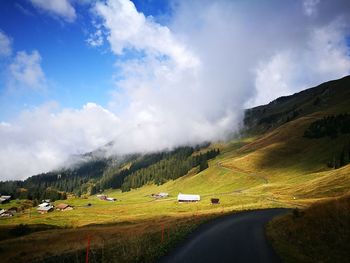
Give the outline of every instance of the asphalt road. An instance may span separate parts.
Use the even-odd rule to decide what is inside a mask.
[[[248,263],[269,263],[280,262],[278,257],[265,237],[264,225],[274,217],[286,213],[288,209],[265,209],[238,213],[219,218],[201,226],[194,232],[181,244],[160,260],[161,263],[184,262],[189,262],[193,263],[198,262],[212,262],[217,263],[221,262]]]

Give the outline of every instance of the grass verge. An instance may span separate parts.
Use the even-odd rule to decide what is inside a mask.
[[[85,262],[88,237],[90,237],[89,262],[153,262],[167,252],[169,248],[173,247],[201,224],[221,214],[201,215],[196,215],[189,217],[176,218],[172,217],[163,217],[155,219],[137,222],[127,222],[115,224],[110,224],[94,225],[76,228],[66,229],[55,229],[33,233],[24,236],[3,240],[0,244],[0,255],[2,254],[2,262],[43,262],[47,263],[64,262]]]
[[[304,210],[294,210],[291,214],[274,219],[267,226],[267,234],[277,252],[281,257],[284,262],[289,263],[301,262],[305,263],[318,262],[330,263],[337,262],[349,262],[350,256],[350,194],[343,197],[317,203]]]

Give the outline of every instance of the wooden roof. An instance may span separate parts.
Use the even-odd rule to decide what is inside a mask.
[[[68,207],[70,207],[70,205],[62,203],[56,206],[58,210],[59,209],[64,209]]]

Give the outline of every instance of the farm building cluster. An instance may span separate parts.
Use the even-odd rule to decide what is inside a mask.
[[[62,203],[57,205],[56,207],[49,202],[51,201],[49,200],[42,200],[42,203],[38,205],[37,211],[42,214],[44,214],[52,211],[56,208],[56,210],[61,211],[68,211],[73,209],[73,207],[67,204]]]
[[[12,209],[10,209],[4,210],[6,209],[0,209],[0,217],[10,217],[14,216],[14,213],[18,212]]]
[[[0,209],[0,217],[12,217],[17,211],[17,209],[15,208],[11,208],[9,209]],[[5,204],[10,202],[11,198],[11,196],[5,195],[1,195],[0,198],[0,204]]]
[[[40,214],[45,214],[51,212],[55,210],[60,211],[69,211],[75,209],[71,205],[63,203],[57,204],[59,205],[54,206],[49,199],[45,199],[38,205],[37,210]],[[197,202],[201,201],[201,196],[197,194],[187,194],[179,193],[177,197],[178,203],[188,203]],[[19,211],[15,206],[6,210],[0,208],[0,217],[10,217],[15,216],[13,215]],[[169,193],[163,192],[155,194],[151,194],[151,197],[158,199],[166,198],[170,196]],[[117,201],[116,198],[109,197],[106,195],[100,194],[96,197],[104,201]],[[10,202],[11,196],[1,195],[0,198],[0,204],[4,204]],[[211,198],[211,204],[219,204],[220,202],[218,198]],[[90,202],[87,206],[91,206]]]

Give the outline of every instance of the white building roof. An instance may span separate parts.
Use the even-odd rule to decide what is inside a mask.
[[[182,200],[185,201],[200,201],[200,195],[189,194],[185,194],[179,193],[178,196],[178,201]]]
[[[50,206],[41,207],[37,208],[37,210],[42,211],[48,211],[54,208],[53,207],[52,205],[48,205]]]
[[[43,207],[51,206],[50,205],[50,203],[45,202],[39,205],[38,206],[42,208]]]

